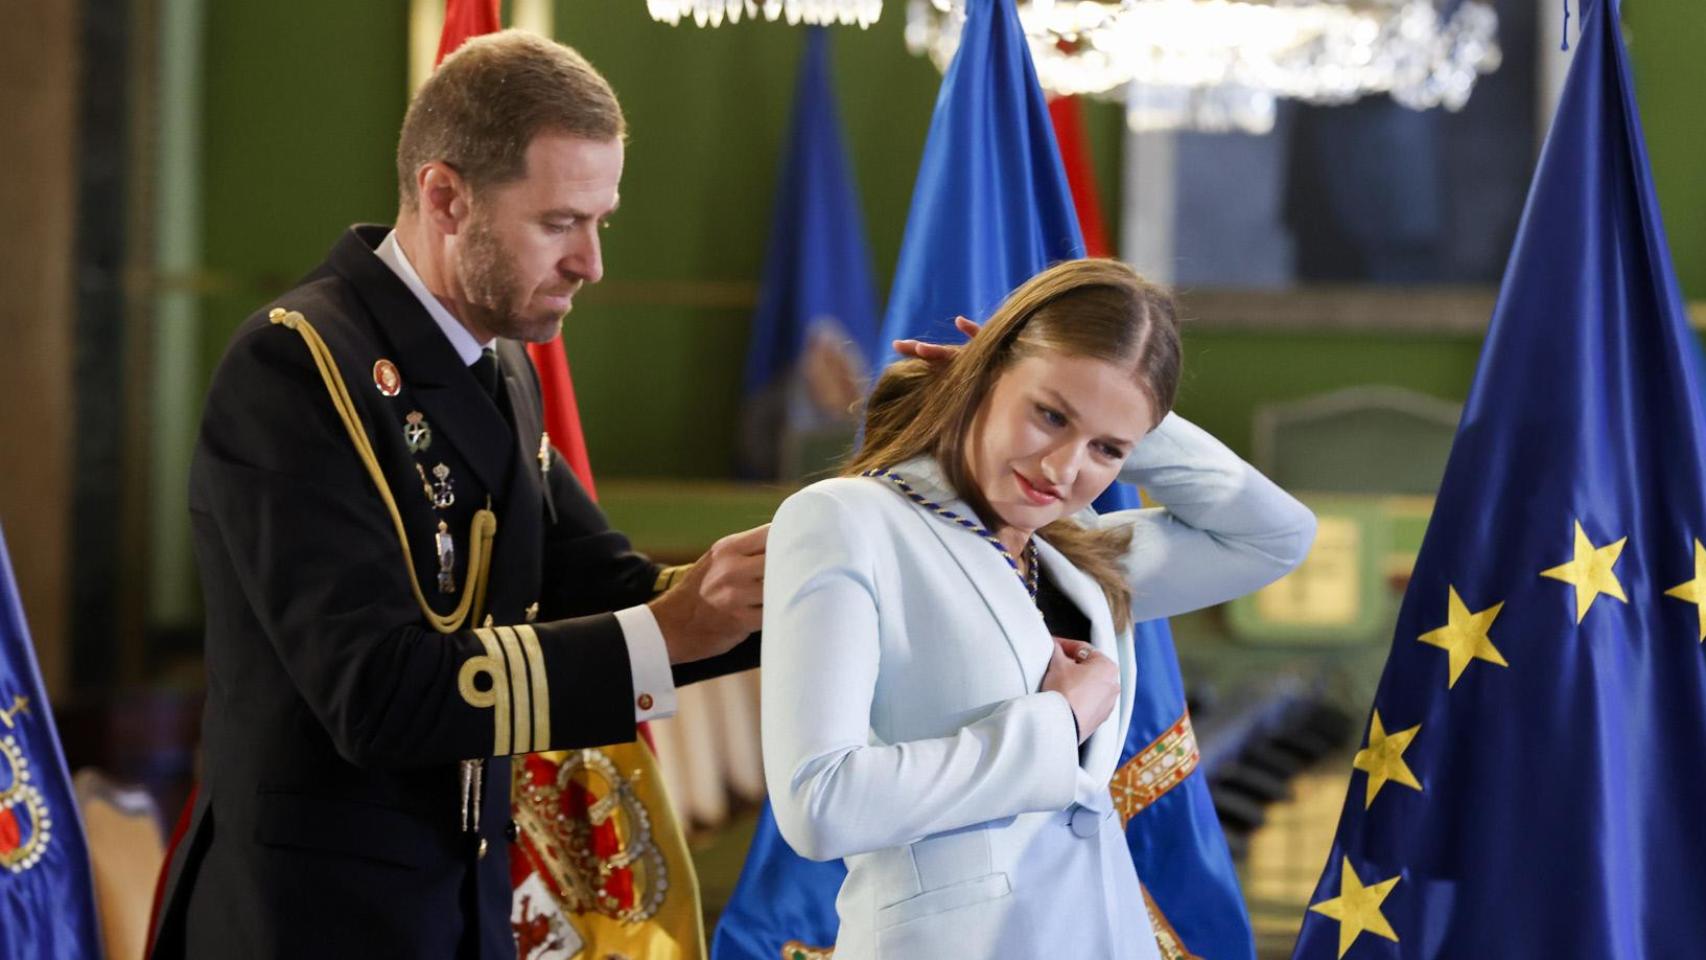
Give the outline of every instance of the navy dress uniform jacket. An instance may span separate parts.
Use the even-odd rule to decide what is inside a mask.
[[[612,612],[651,598],[661,570],[610,527],[565,463],[544,443],[539,382],[520,344],[498,342],[502,384],[494,402],[417,299],[373,252],[386,228],[357,227],[344,234],[320,269],[238,328],[212,380],[194,455],[189,502],[206,606],[207,701],[203,729],[204,776],[192,823],[171,864],[154,954],[158,957],[510,957],[509,763],[502,755],[626,742],[636,735],[635,696],[624,637]],[[277,308],[299,313],[319,331],[341,374],[401,521],[419,590],[438,614],[451,614],[465,586],[473,513],[488,504],[498,517],[483,617],[450,634],[435,632],[418,606],[393,518],[347,432],[303,336],[269,318]],[[757,665],[753,637],[726,655],[675,669],[678,684]],[[461,760],[487,757],[477,834],[463,830]],[[440,592],[439,523],[453,538],[452,593]],[[386,360],[401,380],[394,397],[379,388]]]

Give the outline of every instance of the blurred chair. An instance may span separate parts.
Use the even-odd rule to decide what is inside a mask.
[[[83,768],[72,778],[87,837],[96,899],[106,956],[111,960],[140,960],[145,949],[155,881],[165,853],[157,806],[147,790],[120,784],[93,768]]]
[[[1254,464],[1286,489],[1297,492],[1316,511],[1319,523],[1315,545],[1303,566],[1277,583],[1228,605],[1228,623],[1236,637],[1250,642],[1309,645],[1360,644],[1384,639],[1396,617],[1397,606],[1434,493],[1442,477],[1462,408],[1454,404],[1404,388],[1368,384],[1259,408],[1254,416]]]
[[[1415,390],[1381,385],[1363,385],[1289,402],[1260,405],[1253,417],[1254,464],[1287,490],[1327,493],[1434,495],[1440,483],[1462,407]]]

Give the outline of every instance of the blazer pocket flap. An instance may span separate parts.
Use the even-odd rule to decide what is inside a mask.
[[[912,920],[998,899],[1011,894],[1011,887],[1007,874],[998,872],[927,891],[883,907],[877,912],[876,927],[882,929]]]
[[[255,839],[260,844],[313,850],[361,857],[410,868],[419,867],[431,861],[442,844],[435,832],[409,812],[379,804],[321,795],[263,790],[257,796]]]

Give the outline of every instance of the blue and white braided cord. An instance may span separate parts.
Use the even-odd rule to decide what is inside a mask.
[[[1028,572],[1021,572],[1018,562],[1001,541],[981,523],[962,516],[921,495],[900,475],[886,468],[865,471],[862,476],[890,480],[903,495],[934,513],[938,516],[977,534],[995,549],[1019,578],[1034,603],[1038,596],[1038,556],[1034,539],[1026,543],[1026,556]]]

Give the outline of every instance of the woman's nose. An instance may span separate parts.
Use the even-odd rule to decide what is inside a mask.
[[[1079,461],[1078,444],[1063,443],[1046,452],[1041,461],[1042,469],[1046,480],[1062,490],[1070,488],[1075,479]]]

